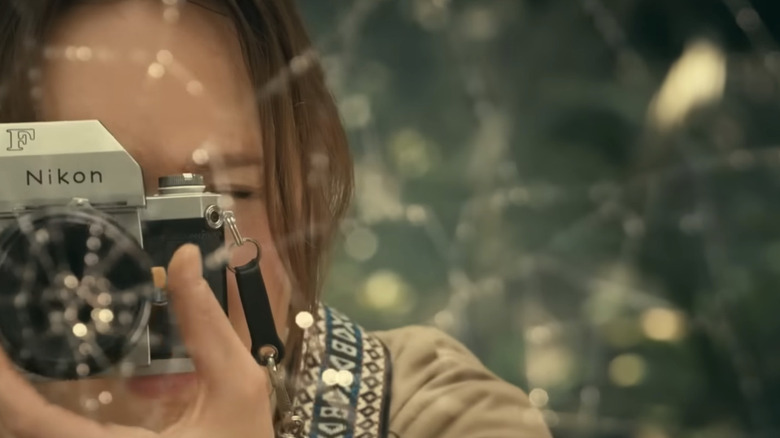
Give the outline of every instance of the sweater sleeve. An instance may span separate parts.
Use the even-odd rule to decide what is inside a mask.
[[[547,438],[551,437],[539,411],[533,407],[522,390],[502,380],[485,368],[477,358],[462,344],[440,331],[432,328],[414,326],[390,331],[373,333],[387,346],[390,353],[393,367],[392,388],[390,407],[390,431],[400,438]]]

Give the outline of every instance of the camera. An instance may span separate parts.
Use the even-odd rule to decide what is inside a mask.
[[[187,242],[198,245],[205,261],[225,248],[224,213],[220,206],[220,195],[208,192],[202,176],[191,173],[160,177],[158,193],[147,197],[141,167],[104,126],[97,120],[0,124],[0,187],[0,344],[22,373],[33,379],[76,379],[115,374],[126,376],[165,374],[193,371],[193,366],[179,335],[163,289],[155,286],[155,271],[163,272],[176,249]],[[227,288],[225,264],[204,262],[204,276],[222,307],[227,312]]]

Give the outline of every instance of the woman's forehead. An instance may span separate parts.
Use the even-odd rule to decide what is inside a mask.
[[[206,149],[211,156],[259,155],[260,137],[254,91],[245,68],[239,43],[234,32],[226,26],[224,17],[202,8],[190,8],[183,11],[175,23],[168,22],[161,14],[162,9],[157,2],[123,1],[106,4],[83,6],[73,11],[59,23],[48,42],[43,73],[43,118],[49,120],[99,119],[138,160],[150,176],[177,172],[191,165],[195,150]]]

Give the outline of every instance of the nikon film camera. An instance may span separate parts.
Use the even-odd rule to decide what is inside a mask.
[[[159,178],[159,194],[146,197],[140,166],[98,120],[0,124],[0,304],[0,343],[8,355],[29,378],[76,379],[119,372],[123,375],[152,375],[193,371],[193,367],[180,338],[163,293],[153,285],[153,267],[166,267],[176,249],[184,243],[196,243],[204,256],[215,253],[225,246],[224,213],[219,206],[219,195],[205,191],[203,180],[199,175],[185,174]],[[204,269],[204,276],[223,308],[227,312],[225,264],[218,269]]]

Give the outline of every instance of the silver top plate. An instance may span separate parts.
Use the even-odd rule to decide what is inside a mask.
[[[9,215],[20,209],[67,204],[72,198],[87,198],[93,206],[141,207],[145,205],[145,197],[141,167],[103,125],[97,120],[0,124],[0,215]]]

